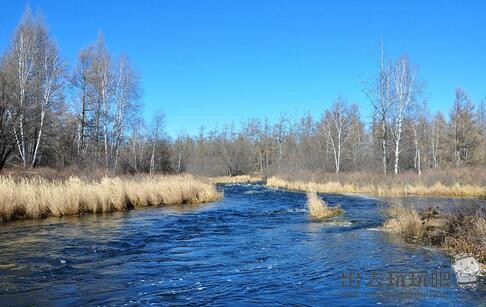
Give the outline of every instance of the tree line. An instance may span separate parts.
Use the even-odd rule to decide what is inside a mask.
[[[74,65],[69,65],[62,57],[41,15],[35,15],[27,8],[0,59],[0,169],[13,166],[30,167],[45,166],[57,168],[73,167],[85,170],[101,169],[114,173],[173,173],[188,172],[205,176],[251,174],[269,175],[305,171],[316,172],[368,171],[395,174],[412,169],[419,174],[427,168],[482,166],[486,163],[486,104],[484,100],[475,106],[463,88],[457,88],[449,114],[431,114],[427,107],[425,96],[425,83],[420,79],[418,69],[405,54],[395,59],[387,58],[382,46],[379,64],[373,78],[363,84],[367,105],[372,107],[371,119],[364,120],[358,104],[349,102],[343,97],[338,97],[317,119],[308,113],[297,119],[283,114],[274,124],[266,119],[249,119],[238,125],[228,124],[220,128],[207,131],[202,127],[198,135],[180,135],[171,139],[164,131],[164,114],[158,111],[149,122],[141,116],[141,98],[140,77],[126,56],[114,57],[109,51],[101,33],[95,42],[80,50]]]

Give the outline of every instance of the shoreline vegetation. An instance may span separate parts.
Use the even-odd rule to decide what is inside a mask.
[[[325,201],[320,198],[316,192],[307,192],[307,203],[309,215],[312,219],[317,220],[332,218],[339,215],[343,213],[343,210],[339,207],[329,207]]]
[[[208,178],[210,183],[217,184],[221,184],[240,183],[251,183],[260,182],[264,180],[259,176],[255,175],[238,175],[236,176],[224,176],[212,177]]]
[[[52,216],[80,215],[90,213],[103,213],[136,209],[153,206],[184,204],[197,204],[215,201],[222,198],[223,194],[216,190],[215,186],[191,175],[176,175],[170,176],[150,175],[142,176],[120,177],[102,177],[96,180],[91,180],[84,178],[72,176],[64,180],[50,180],[40,176],[28,177],[0,176],[0,223],[14,220],[42,218]]]
[[[406,173],[395,176],[391,175],[386,176],[370,173],[324,174],[309,174],[289,176],[274,176],[267,179],[266,183],[268,187],[308,192],[312,192],[338,194],[359,193],[380,196],[429,196],[452,197],[475,198],[486,198],[486,173],[479,169],[467,169],[459,170],[450,170],[436,170],[424,173],[420,176],[413,174]]]
[[[450,214],[441,214],[438,208],[434,209],[430,207],[424,211],[419,211],[413,207],[406,207],[398,202],[392,204],[384,210],[384,214],[387,218],[383,226],[384,230],[394,233],[402,237],[409,242],[416,242],[421,244],[434,246],[444,251],[453,257],[458,254],[465,253],[473,255],[481,264],[482,271],[486,273],[486,210],[482,209],[470,210],[463,209]]]

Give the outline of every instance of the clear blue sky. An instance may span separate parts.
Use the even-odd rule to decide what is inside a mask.
[[[64,57],[73,64],[78,50],[95,40],[99,30],[103,31],[109,48],[114,55],[127,54],[142,76],[144,111],[148,119],[154,110],[161,109],[167,114],[167,130],[172,136],[182,131],[195,134],[201,125],[211,128],[224,123],[254,117],[276,120],[283,111],[297,117],[309,110],[316,118],[339,94],[361,105],[364,114],[369,112],[368,102],[361,91],[362,83],[375,71],[379,54],[379,41],[383,38],[389,56],[395,57],[404,52],[420,67],[420,76],[427,84],[427,95],[431,111],[441,110],[448,114],[455,87],[462,85],[476,103],[486,95],[486,1],[359,1],[253,0],[187,1],[183,0],[151,1],[42,1],[30,0],[32,10],[41,9]],[[24,9],[27,1],[3,1],[0,5],[0,49],[4,48]]]

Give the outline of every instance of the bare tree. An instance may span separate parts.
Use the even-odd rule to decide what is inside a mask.
[[[18,125],[13,127],[19,153],[23,167],[27,166],[27,133],[25,123],[28,107],[27,102],[28,92],[33,86],[35,62],[37,58],[37,49],[36,40],[37,38],[36,23],[29,8],[27,8],[18,26],[13,38],[7,60],[10,66],[16,74],[17,82],[16,86],[17,90],[18,108],[19,116]]]
[[[190,142],[191,141],[186,138],[182,136],[178,136],[175,140],[173,144],[174,150],[176,154],[176,161],[177,159],[176,166],[176,173],[180,173],[183,169],[183,157],[184,151],[186,147],[186,144]]]
[[[352,104],[349,111],[350,112],[349,117],[350,115],[351,125],[350,130],[349,151],[351,155],[352,165],[352,170],[358,170],[363,167],[361,162],[365,161],[366,144],[364,126],[363,122],[361,121],[359,109],[357,104]]]
[[[125,138],[128,122],[130,121],[130,117],[138,117],[140,91],[138,77],[133,70],[127,58],[123,56],[119,61],[116,76],[116,81],[114,85],[114,94],[115,106],[111,150],[114,162],[113,169],[114,173],[116,173],[120,151],[120,148]],[[163,115],[161,118],[161,125],[163,121]]]
[[[288,128],[289,122],[288,118],[284,115],[280,116],[279,121],[275,124],[273,133],[276,140],[278,152],[277,161],[277,172],[279,172],[281,167],[282,161],[282,148],[284,141],[287,136],[289,128],[289,126]]]
[[[425,102],[422,106],[417,104],[417,106],[414,111],[414,117],[416,118],[411,118],[408,122],[408,127],[412,133],[413,144],[414,150],[414,155],[413,159],[414,163],[414,167],[420,177],[422,173],[422,163],[421,165],[422,157],[421,144],[427,137],[426,133],[427,129],[426,107]]]
[[[451,135],[453,142],[455,167],[459,167],[463,163],[472,163],[476,157],[475,156],[475,152],[478,147],[480,139],[479,134],[479,127],[477,121],[474,117],[474,105],[469,98],[465,91],[461,88],[456,88],[456,98],[453,104],[450,121],[451,129]]]
[[[381,141],[381,148],[382,170],[383,174],[387,174],[387,149],[388,133],[387,125],[389,118],[389,114],[393,105],[391,83],[391,67],[386,63],[384,47],[382,41],[381,46],[380,69],[378,77],[375,83],[364,90],[373,107],[375,112],[379,119],[381,131],[380,137]]]
[[[93,58],[92,48],[90,47],[84,49],[79,52],[77,63],[72,76],[71,81],[77,92],[77,103],[76,108],[77,116],[77,136],[76,140],[77,154],[81,156],[86,155],[89,135],[89,129],[92,125],[92,118],[91,114],[94,109],[94,95],[92,85],[92,74],[91,70]]]
[[[480,103],[477,110],[477,119],[480,129],[479,134],[480,132],[481,138],[481,148],[480,152],[482,152],[482,154],[480,158],[483,165],[486,161],[486,99],[482,99]]]
[[[14,111],[16,108],[14,95],[16,91],[15,82],[7,73],[5,61],[0,61],[0,170],[3,168],[13,153],[16,149],[17,142],[12,128],[18,124],[18,113]]]
[[[417,76],[417,72],[415,67],[411,66],[407,57],[402,55],[397,61],[394,67],[392,75],[394,90],[393,92],[395,101],[393,109],[393,124],[391,125],[391,129],[394,142],[394,170],[395,176],[399,171],[400,144],[402,137],[403,124],[406,115],[415,99],[415,98],[418,93]]]
[[[350,116],[350,110],[345,101],[340,96],[333,104],[330,110],[326,111],[323,121],[326,128],[326,132],[333,150],[335,167],[335,172],[339,173],[341,166],[341,160],[343,147],[349,139],[352,128],[353,122]]]
[[[152,119],[150,130],[150,140],[152,144],[151,149],[150,168],[149,172],[152,174],[156,172],[156,165],[155,161],[156,147],[157,144],[161,139],[164,133],[165,118],[165,114],[161,111],[157,111],[154,115]],[[180,170],[180,159],[179,161],[178,170]]]
[[[48,34],[46,26],[42,23],[38,23],[37,28],[37,43],[38,49],[37,53],[40,67],[39,80],[42,96],[38,104],[40,105],[39,109],[40,115],[39,123],[37,128],[38,132],[35,141],[31,164],[31,166],[35,166],[44,128],[46,114],[54,100],[59,99],[63,95],[64,83],[65,66],[61,59],[60,59],[57,47]]]
[[[443,152],[443,147],[445,142],[446,134],[446,120],[443,114],[439,112],[435,116],[432,121],[431,141],[432,163],[432,167],[435,168],[439,167],[441,164]]]
[[[103,144],[104,162],[106,170],[108,168],[110,155],[109,150],[109,128],[111,120],[110,113],[110,98],[113,93],[113,76],[111,66],[112,62],[111,57],[106,47],[103,34],[100,33],[93,48],[94,55],[92,69],[93,69],[93,81],[96,92],[97,98],[95,121],[95,128],[96,140],[98,143],[98,135],[102,134]]]

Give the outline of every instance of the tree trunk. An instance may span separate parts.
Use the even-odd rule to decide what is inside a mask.
[[[155,171],[155,141],[152,147],[152,151],[150,163],[150,171],[149,169],[150,174],[153,174]]]
[[[31,166],[34,167],[36,161],[38,149],[39,148],[42,135],[43,128],[45,115],[45,111],[43,109],[41,112],[41,118],[40,123],[39,130],[36,142],[34,149],[33,157],[32,159]]]
[[[420,149],[417,148],[417,171],[419,176],[421,176],[422,172],[421,167],[421,158]]]
[[[394,170],[394,174],[397,175],[399,170],[399,156],[400,152],[399,148],[400,146],[402,127],[402,123],[400,118],[398,121],[397,127],[397,131],[395,141],[395,157]]]
[[[383,174],[386,175],[387,173],[387,156],[386,137],[386,125],[385,120],[386,119],[382,118],[381,128],[382,132],[382,160]]]

